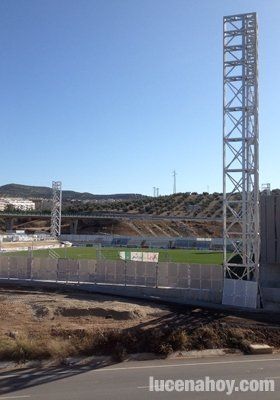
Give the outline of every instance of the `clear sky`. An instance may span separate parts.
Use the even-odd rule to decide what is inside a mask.
[[[0,184],[13,183],[50,186],[52,180],[62,180],[63,188],[96,193],[134,192],[152,195],[152,186],[159,186],[161,194],[172,192],[172,169],[177,169],[177,191],[222,191],[222,16],[257,11],[259,20],[260,62],[260,183],[271,182],[272,187],[280,187],[279,161],[280,137],[279,131],[280,77],[279,25],[280,0],[0,0],[0,97],[1,161]]]

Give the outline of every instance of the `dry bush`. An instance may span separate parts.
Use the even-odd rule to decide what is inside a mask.
[[[0,340],[0,359],[3,360],[8,360],[12,359],[11,356],[13,354],[15,347],[15,342],[11,338],[5,337],[1,337]]]
[[[182,330],[176,330],[172,332],[171,333],[167,338],[169,343],[172,347],[174,351],[181,350],[187,350],[190,344],[190,339],[186,332]]]
[[[117,361],[123,361],[127,355],[133,353],[150,352],[166,356],[175,351],[196,349],[200,350],[226,347],[238,349],[248,352],[250,342],[264,342],[270,339],[272,346],[280,342],[278,330],[271,330],[260,328],[255,330],[236,327],[228,327],[221,324],[210,324],[193,329],[186,330],[181,328],[157,327],[150,329],[137,328],[126,330],[117,329],[107,330],[94,330],[88,331],[84,329],[52,329],[50,335],[43,337],[37,336],[33,333],[23,336],[0,336],[0,359],[5,360],[24,361],[34,359],[52,358],[62,360],[68,357],[75,356],[110,355]]]
[[[117,343],[112,354],[113,361],[114,360],[118,362],[121,362],[125,360],[127,356],[127,351],[124,345],[120,343]]]
[[[173,352],[173,348],[172,348],[171,344],[167,343],[163,343],[159,345],[157,349],[157,353],[166,357],[172,353]]]
[[[68,340],[57,339],[53,339],[49,341],[48,340],[47,347],[48,351],[51,358],[59,360],[62,360],[70,356],[74,356],[78,354],[78,352],[75,346]]]
[[[243,330],[239,328],[229,328],[231,329],[227,329],[225,333],[225,338],[227,347],[231,348],[235,348],[239,349],[242,341],[245,340],[245,335],[244,330]]]
[[[2,338],[0,341],[0,359],[7,360],[19,361],[23,361],[34,359],[45,359],[50,357],[50,354],[45,343],[40,340],[36,340],[30,339],[26,336],[22,335],[17,337],[14,339]]]
[[[197,329],[192,333],[191,340],[191,345],[193,349],[199,349],[197,350],[208,349],[213,349],[221,347],[221,339],[219,334],[213,326],[204,326]]]
[[[243,339],[240,343],[239,347],[241,351],[242,351],[246,354],[249,354],[250,352],[250,341],[246,339]]]

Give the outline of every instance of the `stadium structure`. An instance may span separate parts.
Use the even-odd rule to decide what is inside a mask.
[[[256,13],[247,13],[224,17],[223,44],[223,245],[224,260],[223,265],[224,274],[222,303],[226,306],[237,306],[253,308],[263,307],[264,302],[269,303],[280,304],[280,196],[272,195],[268,184],[260,196],[259,177],[259,99],[258,76],[258,23]],[[53,185],[53,204],[51,216],[51,235],[55,238],[59,238],[61,234],[61,182],[55,181]],[[174,170],[174,193],[176,193],[176,174]]]

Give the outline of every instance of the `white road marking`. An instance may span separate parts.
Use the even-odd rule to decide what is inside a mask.
[[[94,370],[90,372],[96,373],[101,372],[106,372],[122,370],[129,370],[146,369],[165,368],[189,366],[211,365],[219,365],[219,364],[223,365],[228,364],[228,365],[232,364],[249,363],[264,362],[268,362],[275,361],[280,362],[280,359],[270,358],[272,359],[258,359],[226,361],[209,362],[191,363],[172,364],[158,365],[139,366],[123,367],[107,368]]]
[[[19,396],[14,396],[4,397],[0,397],[1,400],[16,399],[29,398],[32,396],[28,395],[21,395]]]

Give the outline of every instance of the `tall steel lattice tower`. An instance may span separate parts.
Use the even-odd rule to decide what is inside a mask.
[[[61,232],[61,219],[62,197],[62,183],[59,181],[53,181],[52,184],[53,197],[52,200],[51,224],[51,236],[57,238],[60,236]]]
[[[258,282],[260,244],[259,229],[259,137],[258,114],[258,30],[256,13],[244,14],[224,17],[224,56],[223,69],[224,101],[223,106],[224,114],[223,137],[223,195],[224,235],[224,262],[225,278]]]

